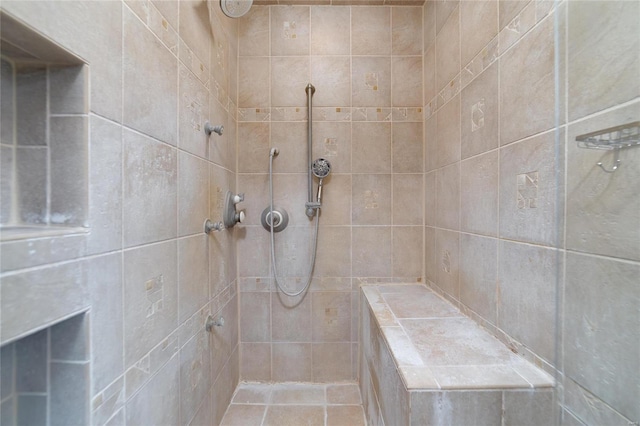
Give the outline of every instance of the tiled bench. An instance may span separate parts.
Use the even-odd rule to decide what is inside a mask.
[[[408,425],[540,425],[553,424],[553,378],[549,375],[516,354],[449,303],[423,285],[395,284],[363,286],[361,294],[361,324],[360,385],[368,424],[393,426]]]

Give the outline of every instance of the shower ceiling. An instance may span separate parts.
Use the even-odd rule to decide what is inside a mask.
[[[253,5],[337,5],[335,6],[356,5],[370,6],[374,5],[397,6],[420,6],[424,4],[425,0],[254,0]]]

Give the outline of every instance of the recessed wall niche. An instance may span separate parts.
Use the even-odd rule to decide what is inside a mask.
[[[2,12],[0,16],[0,186],[0,240],[11,240],[78,232],[87,227],[88,195],[88,67],[84,62],[59,46]]]

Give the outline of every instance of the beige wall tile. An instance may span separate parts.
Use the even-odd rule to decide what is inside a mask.
[[[393,192],[393,200],[392,213],[394,225],[422,225],[423,223],[423,185],[423,174],[395,174],[392,176]]]
[[[179,69],[179,90],[178,97],[179,101],[178,112],[178,147],[201,157],[207,158],[208,151],[208,139],[204,129],[204,123],[210,119],[209,108],[209,92],[196,76],[184,66],[180,64]],[[211,116],[220,117],[216,114]]]
[[[498,66],[493,64],[462,90],[460,99],[461,111],[461,155],[463,159],[499,147],[499,137],[498,132],[499,128],[498,73]]]
[[[424,126],[424,151],[425,157],[424,162],[425,172],[433,170],[440,166],[438,164],[439,162],[437,156],[437,114],[434,114],[425,121]]]
[[[298,56],[294,57],[271,57],[271,107],[289,106],[304,107],[307,103],[307,98],[305,90],[310,78],[310,57]]]
[[[422,55],[422,44],[420,39],[416,35],[422,33],[422,8],[418,7],[391,7],[392,51],[393,55]]]
[[[374,7],[365,6],[363,7],[351,7],[351,55],[387,55],[391,54],[391,8],[387,7]]]
[[[271,343],[249,343],[241,342],[241,353],[240,368],[242,380],[251,381],[271,381]]]
[[[303,122],[271,122],[271,134],[270,138],[272,147],[276,147],[280,150],[278,156],[274,158],[273,165],[273,169],[274,173],[304,173],[308,170],[307,159],[307,123]],[[269,159],[268,155],[263,157],[262,162],[268,163]]]
[[[222,421],[221,426],[244,425],[261,425],[267,408],[267,405],[257,405],[232,404],[229,407]]]
[[[423,170],[423,127],[422,123],[393,123],[392,128],[393,168],[393,173],[421,173]]]
[[[167,422],[171,424],[179,423],[179,384],[180,380],[179,367],[179,357],[175,356],[142,388],[143,389],[127,402],[126,407],[126,421],[130,424],[141,424],[146,422],[157,423]],[[170,397],[168,397],[162,392],[158,392],[158,389],[164,389]]]
[[[467,234],[460,234],[460,301],[492,324],[497,324],[497,270],[498,240]]]
[[[426,226],[436,226],[437,198],[436,200],[437,193],[436,178],[437,172],[431,172],[425,174],[425,181],[424,186],[425,193],[424,222]]]
[[[385,122],[354,122],[352,125],[352,172],[357,173],[386,173],[391,172],[391,123]]]
[[[180,411],[181,423],[186,424],[194,417],[199,407],[207,398],[209,390],[213,383],[214,377],[211,371],[210,342],[206,330],[202,330],[184,345],[180,350]]]
[[[311,297],[297,297],[291,298],[281,293],[276,294],[274,293],[271,298],[272,332],[272,341],[277,342],[293,342],[308,341],[311,333]]]
[[[426,48],[423,58],[423,72],[424,76],[423,83],[423,100],[425,105],[437,96],[438,92],[436,88],[436,67],[435,44],[433,44]]]
[[[351,28],[351,9],[348,7],[328,7],[320,6],[311,8],[311,55],[349,55],[351,50],[350,48]]]
[[[270,293],[256,292],[245,292],[240,294],[240,310],[243,314],[240,319],[241,342],[271,342],[271,336]]]
[[[438,227],[459,230],[460,212],[460,162],[441,169],[437,171],[436,186],[436,201],[437,205],[436,216],[436,224]]]
[[[351,199],[352,177],[349,175],[331,175],[324,180],[322,197],[321,222],[322,225],[351,225]]]
[[[347,122],[330,122],[314,121],[312,128],[313,146],[313,158],[321,157],[327,159],[332,165],[331,173],[351,173],[351,142],[352,138],[351,131],[351,123]]]
[[[239,89],[238,94],[238,107],[243,108],[257,108],[268,107],[270,104],[270,96],[271,80],[270,76],[271,68],[269,57],[240,57],[238,61],[238,85]]]
[[[177,152],[174,148],[130,131],[124,131],[124,208],[123,220],[124,242],[126,247],[175,237],[177,232]]]
[[[351,336],[351,292],[314,292],[312,295],[312,334],[314,342],[328,342],[332,341],[345,342],[350,342]],[[345,361],[350,371],[350,357]]]
[[[502,240],[499,245],[499,266],[498,277],[500,298],[498,304],[498,326],[515,339],[528,347],[541,357],[549,362],[553,360],[555,340],[554,327],[556,303],[556,297],[557,280],[562,267],[560,258],[555,250],[542,247],[510,242]]]
[[[312,343],[272,343],[272,379],[279,382],[292,381],[303,381],[310,382],[312,378]],[[268,408],[271,409],[277,406],[273,406]],[[274,425],[283,423],[273,423]]]
[[[319,231],[316,264],[314,271],[314,277],[351,277],[351,235],[349,227],[322,226]]]
[[[324,408],[320,406],[274,406],[276,405],[268,407],[263,423],[266,426],[273,426],[295,424],[301,419],[305,419],[305,420],[309,426],[322,426],[324,423],[324,416],[325,418]]]
[[[209,207],[209,167],[206,161],[187,153],[181,151],[178,155],[178,235],[183,236],[202,232],[204,220],[208,217]]]
[[[435,153],[434,167],[441,167],[460,160],[461,151],[460,110],[460,96],[457,95],[437,112],[436,117],[437,122],[436,133],[436,150],[429,153],[430,154]]]
[[[459,233],[457,232],[436,229],[435,234],[435,255],[436,285],[441,289],[454,298],[459,299],[459,266],[460,262],[459,253]]]
[[[127,9],[124,14],[124,46],[123,59],[124,101],[123,120],[124,124],[173,145],[177,143],[177,58],[135,17]]]
[[[393,257],[393,262],[392,273],[393,277],[403,281],[418,282],[422,280],[423,273],[422,261],[423,263],[423,236],[420,227],[409,226],[405,227],[394,226],[392,230],[393,236],[393,245],[392,249]]]
[[[352,86],[351,84],[352,96],[351,101],[353,106],[376,107],[380,107],[391,106],[391,58],[376,56],[358,57],[354,56],[352,59]]]
[[[459,8],[456,6],[446,20],[446,22],[439,31],[436,40],[436,56],[438,59],[436,63],[436,89],[439,91],[443,89],[460,71],[460,18]],[[437,9],[442,5],[452,4],[455,2],[449,1],[437,2]]]
[[[432,0],[426,0],[424,3],[422,18],[423,17],[423,46],[425,50],[435,42],[436,38],[436,1]]]
[[[567,248],[583,252],[593,253],[640,261],[640,226],[640,198],[634,184],[640,175],[640,151],[636,148],[620,150],[619,155],[622,164],[614,174],[607,174],[595,165],[600,161],[609,169],[613,164],[613,156],[612,152],[584,149],[579,148],[575,141],[577,136],[637,120],[640,115],[640,104],[636,104],[604,114],[570,126],[568,138],[567,201],[567,221],[566,228]]]
[[[370,227],[354,227],[352,230],[353,263],[352,270],[353,275],[357,277],[391,277],[391,229],[388,227]]]
[[[351,81],[350,77],[351,63],[350,58],[346,56],[333,57],[327,56],[313,56],[311,59],[311,81],[316,89],[313,99],[313,106],[349,106],[351,103]]]
[[[553,415],[554,411],[553,406],[553,392],[546,390],[530,390],[526,391],[510,391],[504,392],[504,399],[503,406],[505,422],[509,424],[519,424],[525,426],[533,426],[541,424],[551,424],[554,422]]]
[[[352,175],[352,223],[355,225],[391,225],[391,209],[392,205],[391,190],[391,175],[387,174],[362,174],[362,175]]]
[[[270,25],[271,37],[271,55],[275,56],[290,55],[309,55],[310,13],[310,8],[307,6],[283,6],[281,7],[271,7]]]
[[[635,2],[612,1],[614,2],[599,1],[586,3],[569,3],[568,22],[568,83],[569,120],[574,120],[594,112],[622,103],[640,95],[640,82],[637,77],[640,73],[640,41],[637,35],[640,31],[640,21],[636,19],[640,11],[640,6]]]
[[[412,422],[415,417],[416,424],[436,424],[443,418],[450,419],[451,424],[470,424],[474,423],[487,424],[495,424],[501,422],[502,398],[502,393],[498,391],[489,391],[485,392],[416,392],[411,395],[412,408],[415,408],[415,414],[412,409]]]
[[[425,265],[425,279],[433,283],[437,282],[437,278],[436,249],[436,245],[435,228],[431,227],[425,227],[424,232],[424,237]]]
[[[124,312],[125,369],[130,367],[174,330],[178,320],[178,283],[177,244],[175,240],[124,251],[124,302],[127,307]]]
[[[562,207],[557,204],[563,195],[561,183],[557,182],[556,162],[549,160],[554,158],[557,152],[553,131],[503,148],[500,153],[500,237],[552,246],[558,243],[558,232],[562,224],[558,223],[559,211]]]
[[[522,10],[530,2],[528,1],[499,0],[499,29],[501,30],[511,22]]]
[[[246,15],[239,19],[239,56],[270,56],[270,8],[253,5],[250,10]]]
[[[497,35],[498,31],[498,0],[490,0],[488,1],[462,1],[460,4],[460,21],[461,43],[461,65],[464,67],[484,47],[488,44],[491,39]]]
[[[194,313],[205,305],[209,298],[207,236],[203,234],[189,237],[178,240],[178,296],[179,300],[178,313],[178,318],[180,323],[191,317]]]
[[[270,123],[254,122],[238,123],[238,171],[241,173],[254,173],[256,172],[267,173],[269,165],[270,135]]]
[[[209,35],[211,31],[208,17],[209,13],[206,4],[198,1],[193,1],[187,0],[185,1],[180,1],[179,11],[180,15],[179,33],[181,38],[185,41],[191,50],[195,53],[198,58],[206,64],[209,63],[209,55],[210,39]]]
[[[392,58],[392,106],[423,106],[422,93],[422,58],[419,56],[410,56],[408,57],[396,57]]]
[[[313,363],[312,369],[314,382],[331,382],[340,381],[352,376],[351,367],[351,343],[315,343],[312,345]]]
[[[554,124],[554,57],[553,20],[547,19],[522,38],[513,48],[504,54],[500,60],[500,139],[501,146],[551,128]]]
[[[636,285],[640,270],[640,265],[610,259],[573,253],[567,253],[567,278],[565,296],[565,312],[564,333],[566,341],[564,357],[567,375],[576,382],[593,392],[612,407],[631,419],[640,417],[640,410],[636,402],[640,396],[638,371],[635,366],[640,355],[640,350],[632,335],[640,326],[636,313],[640,294]],[[610,283],[615,283],[616,291],[605,290]]]
[[[499,156],[497,150],[461,162],[460,191],[460,230],[490,236],[497,236],[498,224],[498,206],[499,184],[498,178],[499,166],[498,162]]]

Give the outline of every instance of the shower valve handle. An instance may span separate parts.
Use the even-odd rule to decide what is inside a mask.
[[[245,197],[244,193],[240,193],[238,194],[233,196],[233,204],[237,204],[240,202],[244,201],[244,197]]]

